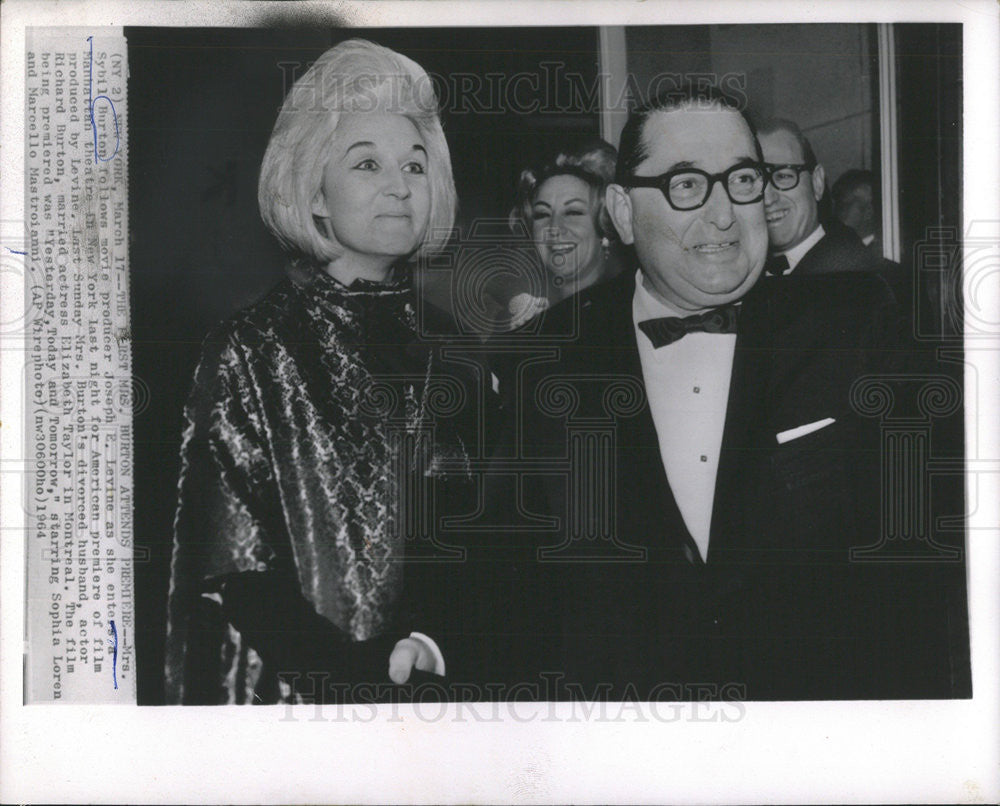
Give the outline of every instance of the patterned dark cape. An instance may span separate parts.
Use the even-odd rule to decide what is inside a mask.
[[[366,641],[408,624],[404,596],[404,543],[424,526],[414,523],[413,478],[461,473],[469,462],[459,433],[433,414],[450,412],[461,393],[439,367],[438,351],[420,340],[409,277],[382,284],[357,281],[348,288],[319,270],[299,266],[265,298],[221,325],[206,338],[185,416],[168,619],[166,663],[167,702],[240,703],[276,701],[286,696],[258,645],[239,632],[222,607],[226,580],[277,579],[288,583],[242,592],[242,599],[268,598],[275,589],[299,598],[305,611],[348,641]],[[256,604],[265,621],[272,609],[267,601]],[[280,631],[264,625],[265,634]]]

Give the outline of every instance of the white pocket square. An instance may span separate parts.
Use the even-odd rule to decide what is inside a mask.
[[[821,429],[835,422],[835,419],[830,417],[781,432],[777,433],[776,438],[779,445],[801,437]]]

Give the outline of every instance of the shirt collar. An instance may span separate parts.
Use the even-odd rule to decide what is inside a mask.
[[[800,243],[779,254],[783,254],[788,259],[789,265],[789,269],[785,272],[786,274],[792,271],[802,259],[826,234],[822,225],[818,225],[812,233]]]
[[[636,292],[634,297],[633,312],[633,320],[635,324],[648,319],[668,316],[681,318],[697,314],[709,309],[687,310],[680,310],[652,294],[646,287],[644,283],[644,276],[641,270],[637,270],[635,281]]]

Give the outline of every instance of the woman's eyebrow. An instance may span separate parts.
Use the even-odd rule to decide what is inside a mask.
[[[354,149],[362,147],[373,147],[376,145],[370,141],[358,141],[353,144],[346,149],[345,155],[350,153]]]
[[[377,148],[376,144],[371,141],[359,141],[354,143],[345,150],[345,157],[358,148]],[[418,152],[426,156],[427,152],[425,147],[417,142],[410,147],[410,152]]]

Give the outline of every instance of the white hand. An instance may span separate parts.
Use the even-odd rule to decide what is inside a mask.
[[[510,328],[515,329],[523,324],[548,307],[548,300],[543,297],[535,297],[527,293],[521,293],[514,296],[508,303],[508,310],[511,315]]]
[[[389,677],[395,684],[402,684],[407,682],[414,667],[422,671],[434,672],[436,661],[433,654],[423,641],[413,638],[405,638],[396,643],[389,660]]]

